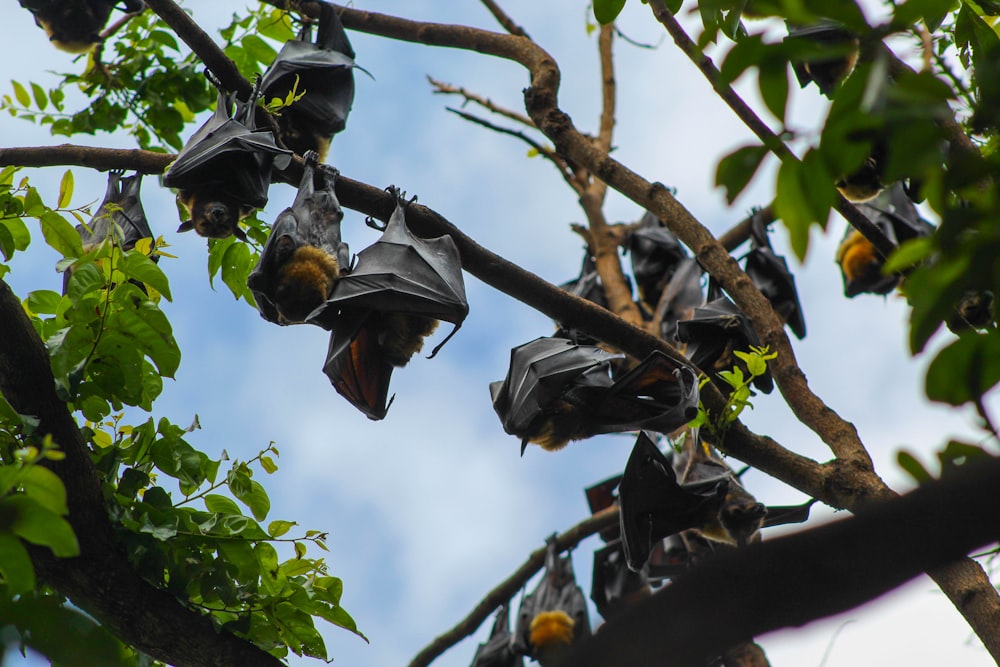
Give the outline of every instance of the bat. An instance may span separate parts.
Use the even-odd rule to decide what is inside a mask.
[[[284,210],[274,222],[257,264],[248,277],[248,283],[262,316],[269,321],[281,324],[302,323],[315,310],[326,302],[342,272],[349,268],[350,258],[349,247],[341,240],[341,222],[344,215],[334,190],[337,171],[326,165],[319,165],[317,152],[307,150],[301,183],[292,206]],[[320,186],[314,185],[318,174]]]
[[[283,101],[294,91],[302,96],[280,111],[277,117],[278,137],[283,145],[299,154],[312,150],[318,152],[320,162],[325,160],[333,135],[343,130],[354,99],[355,90],[353,70],[355,66],[354,53],[336,9],[325,2],[319,2],[320,16],[316,42],[311,42],[311,25],[304,26],[297,39],[288,41],[265,72],[260,86],[265,100],[276,98]]]
[[[355,266],[337,281],[329,298],[308,317],[307,321],[333,331],[330,348],[324,369],[337,390],[372,419],[383,419],[388,406],[385,402],[392,367],[403,367],[422,347],[424,338],[432,333],[440,320],[454,324],[454,329],[432,350],[431,357],[457,332],[468,313],[460,256],[453,240],[448,235],[427,239],[416,237],[405,224],[405,209],[408,203],[397,189],[389,188],[396,198],[396,207],[379,240],[359,253]]]
[[[579,277],[560,285],[560,288],[576,296],[590,301],[603,308],[607,309],[608,305],[603,286],[596,268],[596,262],[589,249],[585,247],[583,260]],[[557,329],[556,336],[567,338],[577,343],[593,345],[599,343],[595,338],[578,329],[570,329],[565,327],[560,323],[556,321]]]
[[[512,349],[509,370],[504,380],[490,383],[490,391],[494,407],[506,432],[522,439],[521,455],[530,441],[549,451],[560,449],[571,441],[606,433],[646,429],[669,432],[689,422],[697,413],[698,390],[695,374],[691,369],[675,362],[659,351],[655,351],[631,370],[616,378],[612,377],[612,361],[623,357],[594,346],[578,345],[566,339],[542,337]]]
[[[851,298],[863,293],[888,294],[898,286],[901,278],[897,275],[885,275],[882,270],[885,260],[871,243],[857,230],[849,226],[837,250],[836,259],[842,271],[845,297]],[[935,228],[922,218],[900,183],[896,183],[872,201],[858,205],[858,209],[891,241],[897,245],[911,239],[930,235]]]
[[[971,329],[983,329],[993,322],[995,317],[994,294],[990,291],[966,291],[959,300],[954,312],[946,319],[946,324],[951,331],[956,334]]]
[[[555,535],[547,540],[544,575],[533,592],[523,597],[518,612],[513,644],[514,651],[537,660],[544,667],[552,664],[573,644],[590,636],[591,632],[586,602],[582,591],[576,583],[570,556],[560,556],[556,549]]]
[[[673,233],[669,231],[659,218],[647,211],[641,220],[638,227],[632,231],[627,240],[626,245],[630,254],[632,270],[641,299],[652,308],[659,302],[661,293],[681,261],[687,257],[687,253]]]
[[[179,190],[178,198],[190,217],[179,226],[178,232],[193,230],[203,237],[224,238],[233,235],[245,241],[245,235],[239,227],[238,222],[266,204],[272,166],[282,170],[290,164],[292,153],[276,146],[272,132],[255,130],[254,111],[259,91],[259,84],[247,102],[235,101],[235,93],[226,94],[220,87],[216,109],[212,117],[193,134],[163,176],[163,184]]]
[[[702,270],[696,259],[688,257],[681,260],[662,293],[655,312],[659,316],[661,337],[669,341],[675,341],[678,322],[690,319],[694,314],[694,310],[706,303],[701,284]]]
[[[835,184],[839,192],[849,200],[856,203],[867,202],[876,197],[885,187],[883,172],[886,161],[886,148],[884,140],[878,137],[873,137],[871,150],[862,163],[855,171],[838,179]]]
[[[825,97],[832,98],[840,82],[852,72],[858,59],[860,45],[857,37],[835,21],[825,20],[809,26],[799,26],[787,25],[788,31],[787,41],[811,43],[815,49],[814,53],[806,53],[792,59],[792,66],[801,88],[805,88],[810,83],[815,83]]]
[[[594,602],[598,611],[605,620],[609,620],[625,609],[651,594],[651,588],[645,570],[633,571],[627,565],[620,540],[616,540],[595,551],[592,580],[591,598]]]
[[[94,251],[108,236],[113,236],[123,251],[132,250],[140,239],[153,238],[140,198],[142,174],[138,172],[130,176],[124,176],[124,170],[110,170],[108,176],[108,182],[105,196],[99,208],[87,225],[77,225],[76,229],[80,235],[85,254]],[[67,268],[63,280],[63,293],[66,293],[72,273],[72,268]],[[149,258],[158,263],[159,256],[155,254]],[[141,283],[135,283],[141,289],[145,290]]]
[[[642,570],[651,582],[658,582],[676,577],[710,557],[718,550],[723,548],[721,544],[707,539],[696,529],[688,529],[668,536],[653,545],[648,558]]]
[[[113,9],[120,4],[126,13],[139,12],[146,7],[142,0],[19,0],[21,6],[31,12],[36,24],[45,31],[53,45],[59,49],[71,53],[85,53],[102,41],[100,34],[107,22]]]
[[[508,601],[499,606],[493,627],[486,643],[479,644],[470,667],[523,667],[523,660],[521,656],[512,649],[512,635],[509,625]]]
[[[677,323],[676,340],[687,344],[686,355],[697,367],[714,376],[715,372],[726,370],[739,363],[746,372],[745,364],[733,355],[733,350],[747,350],[752,346],[760,346],[760,341],[745,314],[725,296],[720,296],[695,309],[691,319]],[[764,393],[769,393],[774,389],[770,371],[754,379],[754,386]],[[723,390],[729,386],[721,383],[712,377]]]
[[[785,258],[775,254],[769,240],[767,228],[759,214],[751,218],[750,233],[751,249],[745,258],[745,271],[758,288],[770,302],[775,311],[801,341],[806,334],[806,327],[794,277],[789,270]]]

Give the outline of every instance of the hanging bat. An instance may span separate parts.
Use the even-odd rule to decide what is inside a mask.
[[[612,379],[610,362],[621,357],[594,346],[578,345],[564,339],[543,337],[512,349],[510,366],[505,380],[491,383],[490,390],[494,408],[501,420],[505,432],[522,438],[522,456],[528,443],[533,442],[550,451],[560,449],[570,442],[603,433],[648,429],[667,433],[692,420],[697,412],[698,390],[694,373],[689,367],[679,365],[661,352],[655,351],[626,374]]]
[[[547,540],[544,576],[532,593],[523,597],[519,608],[513,644],[514,651],[537,660],[544,667],[555,663],[564,653],[567,648],[591,635],[587,606],[582,590],[576,583],[570,556],[560,556],[556,550],[555,535]]]
[[[301,183],[292,206],[284,210],[275,221],[257,264],[248,277],[248,282],[262,316],[271,322],[287,324],[304,322],[307,316],[326,302],[342,272],[349,268],[350,258],[348,246],[341,240],[341,221],[344,215],[334,190],[337,171],[326,165],[318,165],[318,154],[307,150]],[[319,188],[314,184],[317,174],[320,181]]]
[[[59,49],[71,53],[85,53],[102,41],[100,34],[107,22],[113,9],[119,5],[128,13],[141,11],[146,6],[142,0],[19,0],[21,6],[31,12],[36,24],[45,31],[53,45]]]
[[[140,239],[153,238],[140,198],[142,174],[137,172],[131,176],[124,177],[124,170],[110,170],[108,176],[108,182],[105,196],[99,208],[87,225],[81,224],[75,227],[81,237],[84,253],[89,253],[96,249],[107,237],[112,236],[123,251],[132,250]],[[63,293],[66,293],[72,273],[72,267],[68,267],[63,276]],[[149,259],[158,263],[159,256],[154,254]],[[141,289],[145,290],[141,283],[135,283]]]
[[[220,87],[216,109],[212,117],[192,135],[163,177],[163,185],[179,189],[178,199],[187,210],[189,218],[180,225],[178,233],[194,229],[202,237],[223,238],[234,235],[245,241],[245,234],[239,229],[238,222],[266,204],[272,165],[282,171],[290,164],[292,153],[277,146],[271,132],[255,130],[254,112],[259,91],[257,86],[247,103],[235,102],[235,94],[226,94]]]
[[[352,271],[338,280],[329,298],[308,317],[307,321],[333,331],[330,350],[324,369],[339,392],[373,419],[382,419],[388,407],[385,402],[391,368],[404,366],[422,347],[424,338],[432,333],[440,320],[454,324],[454,329],[432,350],[431,357],[457,332],[468,312],[459,254],[453,240],[447,235],[429,239],[419,238],[410,231],[405,222],[406,201],[398,190],[391,188],[397,205],[379,240],[359,254]],[[352,360],[348,377],[341,374],[348,359]],[[348,331],[355,339],[347,339]]]
[[[774,310],[800,340],[806,335],[806,327],[802,309],[795,284],[795,279],[789,270],[785,258],[775,254],[769,240],[767,228],[759,214],[751,218],[750,231],[751,249],[745,259],[745,271],[764,296],[770,301]]]
[[[303,96],[281,110],[277,117],[278,137],[283,145],[299,154],[312,150],[318,152],[320,162],[325,160],[333,135],[343,130],[354,99],[354,53],[336,9],[325,2],[319,2],[320,16],[316,43],[311,42],[311,28],[307,23],[295,40],[288,41],[265,72],[260,86],[265,100],[285,100],[293,91]]]
[[[805,42],[814,45],[817,52],[813,54],[806,54],[792,59],[792,66],[801,88],[805,88],[810,83],[815,83],[823,95],[832,98],[839,83],[851,73],[858,59],[860,43],[857,37],[837,22],[826,20],[807,26],[795,26],[787,24],[788,34],[786,41]]]
[[[509,613],[508,608],[509,602],[504,602],[498,609],[492,630],[486,643],[479,644],[470,667],[523,667],[523,660],[521,656],[512,649],[512,635],[509,625]]]
[[[862,293],[887,294],[898,286],[901,278],[897,275],[885,275],[882,270],[885,260],[871,243],[857,230],[849,226],[837,251],[836,258],[843,276],[845,297],[851,298]],[[858,209],[891,241],[897,245],[910,239],[930,235],[935,228],[922,218],[900,183],[896,183],[872,202],[859,204]]]
[[[718,550],[725,548],[721,544],[707,539],[696,529],[688,529],[668,536],[653,545],[648,558],[641,571],[647,576],[650,582],[659,582],[676,577],[709,558]]]
[[[610,620],[622,611],[650,595],[652,591],[644,569],[637,572],[630,569],[627,565],[620,540],[616,540],[595,551],[592,580],[591,598],[594,602],[598,611],[605,620]]]
[[[679,264],[663,290],[656,312],[660,320],[661,337],[669,341],[676,341],[676,335],[678,322],[690,319],[694,314],[695,309],[702,306],[706,301],[701,285],[702,269],[695,258],[684,258]]]
[[[737,364],[746,371],[744,362],[736,357],[732,352],[748,350],[752,346],[760,346],[760,341],[745,314],[725,296],[719,296],[695,310],[691,319],[677,323],[676,340],[687,344],[686,355],[697,367],[708,373],[721,389],[726,390],[729,386],[720,382],[713,376],[717,372],[726,370]],[[765,394],[773,391],[773,382],[770,371],[754,379],[754,386]]]
[[[596,268],[596,262],[589,249],[585,247],[583,260],[579,277],[560,285],[560,288],[576,296],[590,301],[603,308],[607,309],[608,305],[603,286]],[[555,336],[568,339],[580,344],[596,345],[598,341],[588,334],[578,329],[567,328],[560,323],[556,321],[557,329]]]
[[[885,140],[877,136],[872,138],[872,147],[870,152],[859,167],[853,172],[838,179],[835,184],[839,192],[850,201],[857,203],[867,202],[876,197],[885,187],[883,171],[887,158]]]
[[[655,215],[647,211],[642,218],[638,227],[632,231],[627,240],[626,245],[630,254],[632,269],[641,299],[653,309],[659,301],[661,293],[681,261],[687,257],[687,253],[678,240]]]

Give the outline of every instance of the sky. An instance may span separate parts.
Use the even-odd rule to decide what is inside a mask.
[[[272,500],[271,516],[329,533],[329,573],[344,579],[343,604],[372,644],[317,620],[331,656],[341,665],[401,665],[464,616],[551,534],[575,524],[588,514],[583,488],[621,471],[635,438],[610,435],[579,442],[554,455],[532,447],[520,458],[518,439],[504,433],[490,403],[488,384],[505,376],[510,348],[553,331],[549,319],[466,274],[470,314],[462,328],[435,359],[416,358],[393,376],[394,402],[385,421],[371,422],[337,395],[321,371],[328,335],[317,327],[273,327],[217,281],[215,291],[208,284],[206,242],[193,234],[179,235],[172,194],[147,176],[142,197],[151,226],[172,245],[160,265],[170,278],[175,302],[163,304],[184,355],[175,380],[168,380],[153,413],[187,425],[197,414],[203,427],[187,440],[211,456],[248,460],[273,441],[281,452],[278,472],[262,480]],[[358,76],[356,98],[346,131],[336,137],[328,160],[348,177],[380,186],[395,184],[440,213],[485,247],[558,285],[576,276],[584,247],[568,225],[584,219],[575,197],[549,163],[527,155],[527,145],[467,123],[444,110],[458,101],[432,94],[426,76],[469,88],[520,112],[528,74],[519,66],[474,53],[426,47],[351,33],[358,62],[375,77]],[[951,436],[980,441],[972,413],[929,403],[921,395],[928,353],[911,359],[906,346],[907,307],[900,296],[845,298],[833,255],[846,223],[834,217],[825,235],[815,233],[804,264],[791,259],[805,312],[809,336],[792,344],[812,387],[830,406],[856,425],[885,481],[900,491],[912,485],[894,459],[904,446],[927,463]],[[616,42],[618,109],[614,157],[647,178],[675,188],[680,202],[717,234],[773,198],[773,160],[731,208],[713,182],[717,159],[754,138],[667,38],[644,4],[631,1],[618,23],[623,33],[653,50]],[[993,664],[958,614],[928,579],[922,578],[866,607],[826,620],[759,638],[774,665],[959,664],[973,666]],[[561,105],[582,131],[595,131],[600,110],[596,34],[586,34],[586,3],[504,0],[503,7],[562,67]],[[0,38],[10,53],[31,54],[0,78],[0,91],[8,93],[10,78],[52,85],[52,71],[79,72],[84,63],[51,47],[25,11],[10,3],[0,25]],[[756,399],[745,423],[802,454],[824,461],[832,456],[819,439],[793,418],[777,392]],[[500,29],[481,3],[420,0],[357,0],[354,7],[418,19]],[[9,281],[22,298],[32,289],[59,289],[56,258],[38,236],[29,252],[15,259]],[[63,143],[38,126],[5,116],[0,121],[0,142],[7,147]],[[794,90],[789,124],[808,135],[828,104],[814,89]],[[747,488],[766,504],[802,503],[804,495],[758,472],[745,476]],[[77,167],[73,206],[100,201],[107,176]],[[245,3],[187,2],[211,34]],[[346,211],[344,237],[355,253],[376,239],[358,212]],[[468,665],[490,622],[433,664],[448,667]],[[643,214],[635,204],[612,192],[605,208],[609,220],[632,222]],[[62,168],[23,171],[50,201],[54,201]],[[588,592],[595,536],[572,553],[578,580]],[[261,218],[272,221],[294,197],[293,187],[276,184]],[[97,146],[132,147],[128,137],[101,135],[71,140]],[[816,508],[811,526],[835,516],[829,509]],[[778,225],[775,249],[788,252],[787,238]],[[749,102],[762,110],[751,85],[740,81]],[[318,664],[292,656],[292,665]],[[932,346],[947,344],[946,332]]]

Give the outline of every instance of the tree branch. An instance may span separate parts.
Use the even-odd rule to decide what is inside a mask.
[[[177,666],[210,667],[225,665],[281,666],[282,662],[248,642],[214,627],[209,618],[184,607],[172,594],[152,586],[138,575],[118,544],[105,509],[99,478],[76,422],[56,393],[48,354],[18,300],[6,283],[0,280],[0,392],[18,413],[38,417],[38,436],[51,435],[66,457],[61,461],[45,461],[66,486],[70,522],[80,544],[80,555],[74,558],[58,559],[46,548],[31,548],[32,559],[41,579],[107,627],[122,640],[161,661]]]
[[[533,121],[525,115],[498,105],[491,100],[468,90],[463,87],[457,87],[437,80],[428,75],[427,79],[434,88],[434,94],[444,94],[459,95],[467,102],[472,102],[481,106],[491,112],[505,117],[533,129],[537,129]]]
[[[482,0],[483,4],[491,13],[508,33],[530,39],[530,37],[521,26],[514,22],[498,4],[492,0]]]
[[[526,561],[511,575],[491,590],[464,619],[451,629],[439,636],[430,644],[419,652],[410,663],[409,667],[425,667],[451,647],[476,631],[481,624],[498,607],[512,598],[543,566],[547,549],[543,546],[531,553]],[[618,506],[612,506],[589,517],[556,537],[556,547],[559,552],[571,550],[584,539],[618,522],[619,518]]]

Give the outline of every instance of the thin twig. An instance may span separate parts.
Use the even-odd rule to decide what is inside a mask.
[[[450,94],[459,95],[464,98],[466,102],[472,102],[479,105],[493,113],[506,117],[532,129],[537,129],[533,121],[525,115],[498,105],[488,98],[472,92],[463,87],[457,87],[437,80],[428,75],[427,79],[434,88],[435,94]]]
[[[502,8],[493,0],[482,0],[483,4],[491,13],[508,33],[526,38],[531,39],[524,29],[510,18]]]
[[[499,606],[513,597],[544,565],[546,547],[541,547],[531,553],[526,561],[506,579],[489,591],[470,613],[455,626],[438,637],[414,657],[408,667],[424,667],[461,640],[475,632],[482,623]],[[616,523],[619,518],[618,506],[614,506],[604,509],[556,536],[556,548],[559,552],[571,550],[584,539]]]

